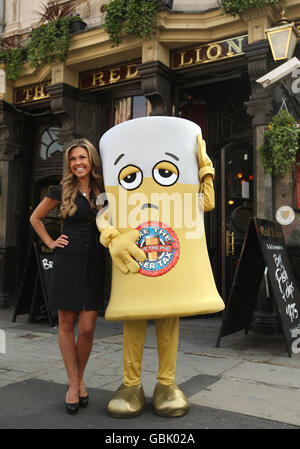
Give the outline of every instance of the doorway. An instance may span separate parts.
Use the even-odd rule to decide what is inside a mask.
[[[221,212],[221,253],[222,287],[222,296],[225,302],[228,298],[234,275],[237,266],[245,235],[247,231],[249,220],[253,215],[253,182],[254,178],[253,171],[253,153],[252,146],[247,143],[233,143],[224,146],[221,150],[221,202],[220,206]]]
[[[213,163],[215,170],[214,188],[215,192],[215,210],[204,214],[206,238],[209,256],[217,287],[225,303],[228,298],[234,274],[238,261],[249,219],[253,214],[253,166],[252,133],[251,119],[247,113],[245,103],[249,98],[251,91],[248,75],[244,74],[233,80],[222,80],[206,84],[202,82],[197,86],[195,81],[191,82],[192,86],[181,87],[178,91],[178,116],[195,122],[201,127],[203,136],[206,141],[207,152]]]
[[[39,203],[46,195],[50,186],[59,184],[62,176],[63,166],[63,146],[58,142],[59,127],[54,125],[50,126],[44,125],[46,126],[41,126],[36,130],[37,134],[37,143],[34,156],[33,165],[33,180],[32,203],[32,208],[36,207]],[[59,212],[59,208],[54,208],[43,221],[46,229],[52,239],[56,239],[61,233],[60,228],[61,226]],[[34,233],[34,238],[42,243],[35,234]],[[49,251],[46,247],[45,250]]]

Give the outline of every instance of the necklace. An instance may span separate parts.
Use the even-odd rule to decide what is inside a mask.
[[[88,187],[87,190],[83,191],[85,190],[81,190],[79,187],[79,190],[84,197],[88,196],[87,195],[87,193],[89,189]]]

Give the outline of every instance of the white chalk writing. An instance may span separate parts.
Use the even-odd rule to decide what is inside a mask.
[[[292,282],[289,279],[287,271],[283,263],[281,254],[274,253],[273,256],[276,268],[275,273],[275,278],[278,284],[279,290],[285,303],[287,303],[288,300],[293,299],[294,291],[295,289]],[[298,311],[295,303],[286,304],[286,315],[290,317],[291,322],[298,317]]]
[[[45,270],[52,269],[53,267],[53,261],[50,261],[46,258],[45,257],[42,261],[43,265],[43,267]]]
[[[295,339],[292,343],[292,346],[291,346],[293,353],[297,354],[298,353],[300,352],[300,346],[299,348],[300,340],[300,330],[299,328],[295,328],[291,330],[291,337]]]

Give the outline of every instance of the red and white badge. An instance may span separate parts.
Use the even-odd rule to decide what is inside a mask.
[[[137,228],[140,234],[137,244],[146,254],[146,260],[143,262],[138,262],[140,266],[139,273],[152,277],[160,276],[171,270],[176,264],[178,260],[180,251],[179,240],[174,230],[160,222],[153,222],[149,221],[142,224]]]

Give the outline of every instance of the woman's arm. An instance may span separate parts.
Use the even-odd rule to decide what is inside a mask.
[[[50,249],[54,249],[56,247],[60,247],[62,248],[68,244],[68,237],[63,234],[57,239],[53,240],[48,233],[44,225],[42,220],[49,214],[52,209],[60,204],[60,201],[51,198],[45,197],[33,212],[30,218],[30,222],[35,231],[41,239]]]

